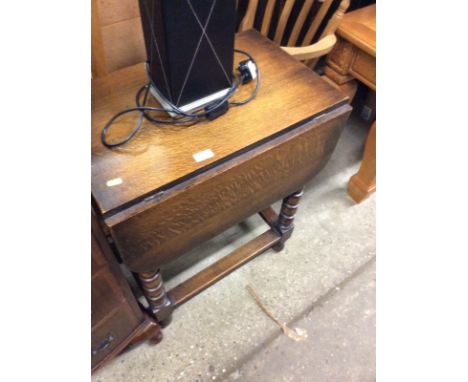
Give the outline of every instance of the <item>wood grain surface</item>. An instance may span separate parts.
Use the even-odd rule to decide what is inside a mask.
[[[185,181],[167,190],[133,205],[105,219],[121,255],[128,268],[136,272],[153,270],[183,254],[197,244],[214,236],[299,189],[322,169],[327,162],[335,147],[351,108],[346,104],[320,118],[296,128],[230,160]]]
[[[367,138],[365,149],[362,162],[359,171],[354,175],[351,178],[348,185],[348,193],[358,204],[371,194],[376,191],[376,121],[372,125]]]
[[[246,149],[254,147],[293,127],[301,125],[323,113],[346,103],[347,98],[338,92],[328,83],[255,31],[248,31],[237,35],[236,46],[251,53],[258,62],[262,78],[261,86],[257,99],[245,106],[231,109],[228,113],[212,122],[204,122],[188,127],[161,127],[145,122],[141,132],[128,145],[116,150],[110,150],[101,145],[100,136],[102,127],[113,114],[127,107],[133,107],[135,94],[139,87],[147,83],[143,65],[137,65],[116,72],[108,76],[92,80],[92,194],[101,213],[107,216],[172,186],[184,180],[210,165],[218,164]],[[125,118],[115,125],[114,133],[120,137],[133,128],[138,118],[134,115]],[[192,155],[208,149],[213,152],[214,156],[202,162],[196,162]],[[242,98],[250,94],[252,84],[241,90],[235,98]]]
[[[153,343],[160,341],[162,335],[159,325],[145,313],[141,309],[126,280],[101,228],[96,216],[92,210],[91,219],[91,256],[92,262],[91,297],[91,356],[92,372],[96,371],[122,351],[127,345],[148,339]]]
[[[345,15],[342,23],[337,31],[338,41],[333,50],[327,57],[325,75],[331,83],[335,83],[337,88],[348,94],[354,94],[357,85],[356,80],[361,82],[374,91],[377,89],[376,62],[376,4],[358,9]],[[375,143],[376,131],[376,124],[374,123],[370,130],[360,171],[351,178],[348,187],[348,193],[355,201],[359,203],[376,190],[376,147]]]
[[[373,5],[367,6],[346,14],[337,30],[337,34],[357,47],[372,56],[376,58],[376,6],[374,3]]]

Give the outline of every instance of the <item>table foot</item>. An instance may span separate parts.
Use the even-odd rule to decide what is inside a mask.
[[[283,200],[277,224],[277,228],[281,235],[281,241],[272,248],[276,251],[280,251],[284,248],[284,244],[291,236],[294,228],[294,224],[293,224],[299,203],[301,198],[303,194],[303,189],[301,189],[288,196]]]
[[[128,346],[129,347],[136,345],[145,340],[149,340],[150,344],[155,345],[159,343],[163,338],[163,336],[160,325],[157,324],[153,319],[147,316],[139,331],[132,339]]]
[[[348,193],[355,202],[359,203],[376,191],[376,121],[372,125],[367,138],[363,159],[359,171],[351,177],[348,186]]]
[[[149,309],[151,314],[158,322],[162,327],[167,326],[171,319],[171,315],[173,308],[172,303],[168,296],[164,287],[160,271],[159,270],[152,272],[140,272],[138,275],[143,291],[143,293],[149,304]]]
[[[149,341],[151,345],[155,345],[159,344],[162,340],[163,339],[163,335],[161,329],[154,333],[154,334],[149,337],[148,336],[148,341]]]

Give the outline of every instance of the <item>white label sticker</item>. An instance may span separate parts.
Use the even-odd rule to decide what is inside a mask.
[[[193,157],[196,162],[201,162],[213,157],[214,157],[214,153],[209,149],[202,151],[195,154],[193,154]]]
[[[123,180],[119,177],[120,178],[115,178],[110,180],[106,182],[107,187],[111,187],[119,185],[123,183]]]
[[[257,77],[257,71],[256,67],[252,61],[248,61],[247,65],[251,73],[252,77],[252,79],[256,79]]]

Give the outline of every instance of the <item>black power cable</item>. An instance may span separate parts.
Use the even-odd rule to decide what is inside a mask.
[[[220,110],[231,106],[234,107],[247,104],[255,98],[258,92],[260,84],[260,73],[255,59],[248,53],[242,50],[235,49],[235,51],[247,57],[248,61],[251,61],[254,66],[256,72],[255,87],[251,95],[246,99],[239,101],[228,101],[243,83],[247,82],[250,78],[246,78],[247,74],[241,70],[240,77],[235,77],[232,85],[226,95],[198,112],[194,113],[184,112],[169,101],[165,99],[170,108],[166,109],[161,107],[151,107],[146,105],[150,88],[152,84],[151,80],[137,91],[136,96],[136,107],[123,110],[112,116],[101,131],[101,141],[103,145],[109,148],[113,148],[118,147],[127,143],[136,135],[141,128],[145,119],[155,124],[170,125],[185,125],[193,122],[194,123],[204,118],[212,119],[216,117],[217,111],[220,116],[226,110]],[[139,112],[139,117],[136,125],[129,135],[120,141],[112,143],[107,141],[107,134],[109,129],[117,119],[126,114],[135,112]],[[148,112],[160,112],[171,113],[180,117],[178,118],[156,118],[148,114]],[[143,93],[143,102],[141,102],[141,97]],[[211,118],[212,114],[216,116]]]

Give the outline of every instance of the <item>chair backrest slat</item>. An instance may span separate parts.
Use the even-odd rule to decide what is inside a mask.
[[[334,0],[320,0],[324,2],[323,3],[320,7],[320,8],[311,25],[303,40],[302,45],[305,46],[311,44],[314,37],[318,29],[330,7],[333,1]]]
[[[258,5],[258,0],[249,0],[249,1],[246,12],[242,21],[240,28],[241,31],[250,29],[254,27],[255,16],[257,11]]]
[[[300,33],[302,29],[306,19],[311,9],[314,2],[314,0],[305,0],[305,1],[299,14],[295,24],[288,41],[288,46],[295,46],[297,42]]]
[[[263,35],[273,37],[274,41],[279,44],[284,43],[287,37],[287,46],[307,45],[316,40],[317,31],[321,34],[320,38],[335,32],[336,28],[349,4],[349,0],[252,0],[236,1],[238,8],[245,9],[245,14],[239,27],[240,31],[253,28],[256,23],[262,22],[258,28]],[[92,0],[92,73],[93,77],[103,76],[115,70],[144,61],[146,57],[138,3],[138,0]],[[330,18],[324,29],[322,24],[330,8],[334,2],[339,2],[339,7]],[[264,11],[263,17],[256,17],[260,8]],[[307,30],[305,23],[311,23]],[[299,10],[299,1],[301,5]]]
[[[344,15],[350,4],[350,0],[342,0],[337,10],[330,19],[327,24],[320,37],[321,38],[322,38],[330,34],[333,34],[336,30],[344,16]]]
[[[349,0],[301,0],[254,0],[248,0],[247,8],[240,27],[241,31],[256,27],[263,35],[272,37],[275,42],[279,44],[284,43],[288,46],[297,46],[298,44],[303,46],[310,45],[313,41],[317,41],[317,32],[322,37],[334,32],[339,21],[336,17],[336,12],[340,8],[348,9],[344,4],[349,4]],[[327,22],[325,30],[323,26],[324,20],[329,12],[330,8],[335,3],[333,8],[337,10],[329,18],[334,22]],[[257,14],[261,10],[265,13],[259,18]],[[311,23],[306,27],[305,23]],[[259,19],[262,21],[259,26]]]
[[[271,23],[273,12],[276,2],[276,0],[266,0],[268,1],[266,6],[265,11],[262,22],[261,31],[262,35],[268,35],[269,30]]]
[[[291,12],[295,2],[295,0],[286,0],[286,1],[281,12],[281,13],[274,38],[274,40],[277,44],[281,44],[281,41]]]

